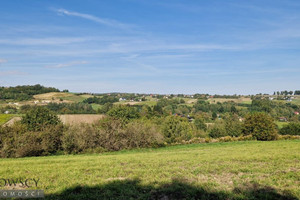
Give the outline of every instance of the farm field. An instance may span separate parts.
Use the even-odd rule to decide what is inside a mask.
[[[104,117],[104,115],[98,114],[66,114],[62,115],[57,115],[64,124],[74,125],[82,123],[85,123],[92,124],[100,120]]]
[[[47,93],[36,95],[34,95],[34,99],[39,100],[57,100],[62,99],[71,102],[81,102],[85,99],[91,97],[91,95],[77,95],[72,93],[56,92],[49,92],[51,93]]]
[[[220,102],[220,103],[229,102],[231,101],[236,103],[251,104],[252,102],[251,98],[247,98],[241,97],[243,98],[234,99],[218,98],[211,98],[207,100],[211,103],[215,103]]]
[[[82,123],[92,124],[102,119],[105,115],[99,114],[66,114],[62,115],[58,115],[59,119],[61,120],[63,124],[70,125],[78,125]],[[14,122],[22,120],[21,119],[21,117],[16,115],[10,115],[4,114],[7,116],[1,115],[0,116],[0,125],[4,125],[2,124],[8,125],[12,125]]]
[[[34,99],[44,99],[51,100],[53,98],[60,98],[73,96],[73,94],[60,92],[49,92],[51,93],[47,93],[35,95],[34,96],[33,95]]]
[[[12,159],[0,159],[0,178],[40,178],[38,188],[45,190],[46,199],[184,199],[300,199],[300,140],[285,141],[261,142],[257,141],[182,145],[156,149],[146,149],[100,154],[78,155],[66,155],[42,157],[35,157]]]

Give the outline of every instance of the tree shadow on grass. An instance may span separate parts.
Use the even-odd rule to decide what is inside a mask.
[[[113,181],[106,184],[92,187],[88,186],[76,186],[68,189],[58,194],[47,195],[46,199],[53,199],[77,200],[86,199],[90,200],[101,199],[109,199],[113,200],[116,199],[125,200],[129,199],[170,200],[178,200],[185,199],[190,200],[194,199],[209,200],[231,200],[243,199],[252,200],[256,199],[267,200],[297,200],[298,198],[287,192],[281,193],[270,187],[265,187],[255,184],[244,186],[227,192],[221,191],[215,191],[201,187],[197,187],[185,182],[174,180],[172,183],[163,185],[159,187],[155,187],[151,185],[142,185],[139,180],[119,180],[117,181]]]

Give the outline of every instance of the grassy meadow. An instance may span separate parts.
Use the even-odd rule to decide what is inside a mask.
[[[221,143],[182,145],[156,149],[145,149],[99,154],[69,155],[63,155],[43,157],[35,157],[12,159],[0,159],[0,178],[40,178],[38,188],[45,190],[46,199],[300,199],[300,140],[290,140],[288,141],[276,141],[266,142],[256,141]]]

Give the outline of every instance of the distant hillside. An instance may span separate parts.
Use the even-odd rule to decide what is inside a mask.
[[[59,92],[59,89],[58,89],[51,87],[45,87],[38,84],[32,86],[28,85],[12,87],[0,87],[0,100],[10,99],[19,101],[32,99],[34,95],[52,92]]]

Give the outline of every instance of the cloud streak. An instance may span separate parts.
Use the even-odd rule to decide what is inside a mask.
[[[0,64],[5,63],[8,61],[5,59],[1,59],[0,57]]]
[[[109,19],[101,18],[88,14],[76,12],[69,11],[61,8],[62,9],[57,9],[55,10],[58,14],[63,15],[69,16],[73,16],[89,20],[103,25],[112,27],[117,28],[126,29],[131,27],[131,25],[121,23],[115,20]]]
[[[69,67],[77,65],[87,64],[89,62],[85,61],[71,61],[73,62],[66,63],[62,63],[54,65],[48,66],[44,66],[47,68],[62,68]]]
[[[15,70],[11,70],[13,71],[0,71],[0,76],[8,76],[23,75],[27,75],[27,73]]]
[[[59,45],[76,43],[90,41],[88,40],[92,40],[92,38],[82,37],[47,37],[45,38],[23,38],[5,39],[0,39],[0,44],[11,45]]]

